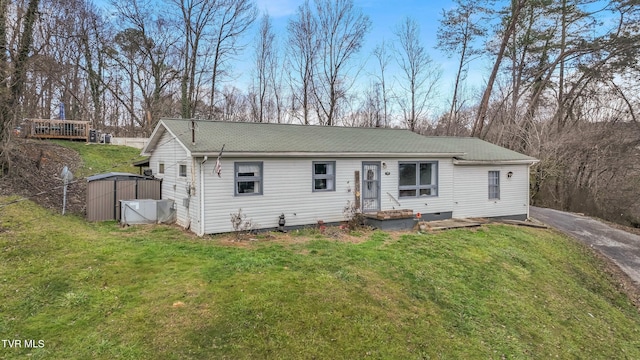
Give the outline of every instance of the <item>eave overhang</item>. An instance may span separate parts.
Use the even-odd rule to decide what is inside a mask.
[[[221,157],[234,158],[255,158],[259,157],[282,158],[292,157],[293,158],[380,158],[452,158],[456,156],[463,156],[465,153],[385,153],[363,152],[230,152],[224,151]],[[219,154],[219,151],[194,152],[190,153],[194,157],[215,156],[216,158]]]
[[[468,165],[531,165],[540,161],[536,159],[511,160],[468,160],[454,159],[453,162],[454,165],[459,165],[463,166]]]

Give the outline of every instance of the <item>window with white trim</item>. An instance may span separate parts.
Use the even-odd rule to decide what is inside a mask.
[[[164,174],[165,168],[165,164],[163,163],[159,163],[158,168],[158,174]]]
[[[187,165],[185,164],[180,164],[179,167],[179,177],[186,177],[187,175]]]
[[[491,200],[500,200],[500,171],[488,171],[488,198]]]
[[[438,196],[438,178],[437,174],[438,166],[438,162],[432,162],[399,162],[399,197],[404,198],[415,197]]]
[[[335,191],[335,169],[336,161],[312,161],[313,175],[313,192],[328,191]]]
[[[263,162],[234,162],[235,175],[234,177],[235,189],[234,191],[236,196],[257,195],[262,195],[263,169]]]

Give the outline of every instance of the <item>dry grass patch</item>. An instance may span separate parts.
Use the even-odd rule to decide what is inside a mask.
[[[364,227],[362,230],[352,231],[346,230],[336,226],[329,226],[323,231],[310,227],[297,230],[290,230],[286,232],[269,231],[238,235],[231,233],[212,235],[208,237],[218,245],[225,246],[243,248],[249,248],[266,243],[286,245],[295,244],[304,244],[316,240],[328,240],[332,241],[356,244],[367,241],[368,237],[375,231]]]

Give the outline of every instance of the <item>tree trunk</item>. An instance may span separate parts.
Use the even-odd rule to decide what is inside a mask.
[[[0,177],[10,171],[10,158],[9,154],[11,133],[15,119],[19,111],[19,102],[23,89],[26,70],[26,64],[28,60],[28,56],[32,46],[34,24],[38,15],[37,11],[40,0],[29,0],[28,7],[24,19],[24,24],[19,45],[18,54],[15,60],[12,74],[9,76],[10,82],[9,94],[6,94],[6,90],[0,88]],[[4,35],[0,41],[0,59],[2,62],[0,64],[0,83],[4,83],[7,79],[6,75],[9,69],[9,63],[6,54],[6,17],[8,1],[4,0],[0,0],[0,5],[2,12],[0,16],[0,35]]]
[[[472,136],[481,138],[483,133],[483,129],[488,110],[489,102],[495,81],[497,77],[498,73],[509,39],[515,30],[521,10],[526,2],[526,0],[512,0],[512,12],[510,20],[503,34],[499,50],[484,92],[479,107],[472,131]]]

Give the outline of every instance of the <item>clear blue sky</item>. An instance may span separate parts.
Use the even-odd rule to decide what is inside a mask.
[[[400,0],[396,1],[382,0],[355,0],[355,5],[363,10],[365,14],[369,16],[372,23],[372,30],[369,36],[369,43],[376,43],[383,38],[391,38],[394,27],[407,16],[414,18],[421,26],[425,43],[428,47],[435,45],[438,20],[443,9],[447,9],[452,6],[452,2],[448,0]],[[294,14],[299,6],[304,3],[304,0],[256,0],[257,6],[262,11],[267,11],[274,20],[274,25],[285,27],[287,19]]]

